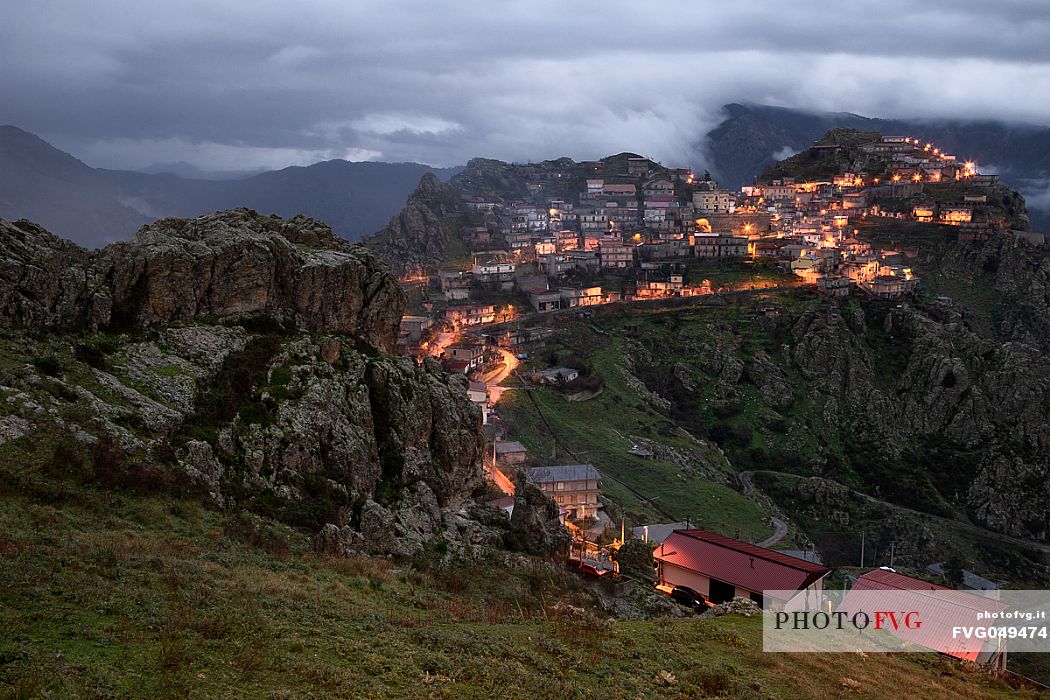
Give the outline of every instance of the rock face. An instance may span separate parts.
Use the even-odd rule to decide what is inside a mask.
[[[467,399],[464,379],[445,375],[436,364],[387,354],[394,344],[404,299],[395,280],[369,251],[343,243],[325,226],[300,216],[286,221],[239,209],[190,220],[164,220],[141,229],[132,240],[91,254],[30,224],[1,222],[0,315],[5,326],[51,327],[60,339],[28,340],[7,350],[24,356],[24,372],[3,372],[0,389],[8,398],[1,439],[15,439],[45,425],[64,430],[83,443],[111,435],[130,460],[165,465],[177,482],[203,492],[220,505],[265,513],[318,532],[317,546],[327,552],[413,555],[440,539],[447,551],[470,557],[499,544],[505,527],[477,509],[472,497],[482,484],[480,411]],[[109,330],[101,342],[83,330]],[[36,369],[32,360],[45,355],[53,358]]]
[[[91,265],[92,255],[74,244],[58,238],[37,225],[27,221],[9,222],[0,220],[0,324],[15,326],[50,327],[65,325],[78,328],[96,328],[107,323],[110,315],[111,297]]]
[[[265,314],[294,321],[301,329],[353,334],[379,350],[393,348],[404,301],[396,282],[367,251],[337,238],[327,226],[301,216],[286,220],[239,209],[186,220],[169,218],[144,227],[129,242],[112,245],[95,254],[55,237],[32,224],[0,222],[3,227],[0,323],[7,325],[44,325],[61,328],[139,328],[196,319]]]
[[[996,236],[984,241],[962,242],[947,245],[926,263],[936,276],[947,279],[972,281],[975,292],[992,308],[994,323],[993,332],[1000,338],[1024,342],[1039,347],[1045,351],[1050,350],[1050,250],[1007,236]]]
[[[700,415],[695,428],[725,448],[738,468],[751,463],[755,468],[823,478],[804,483],[828,487],[811,494],[800,491],[781,503],[782,507],[844,527],[851,525],[851,510],[834,501],[833,483],[846,484],[875,498],[936,515],[965,519],[1015,537],[1045,541],[1050,535],[1050,518],[1044,505],[1050,494],[1050,363],[1036,345],[980,336],[939,304],[859,302],[855,298],[838,305],[820,301],[783,312],[772,325],[743,337],[737,324],[689,326],[678,335],[657,335],[622,345],[630,356],[623,362],[638,367],[649,388],[664,387],[675,417]],[[767,446],[762,450],[751,449],[757,438]],[[682,355],[697,359],[683,364]]]
[[[524,477],[524,473],[520,471],[515,481],[515,504],[511,519],[511,528],[506,540],[511,547],[527,553],[536,554],[545,554],[555,552],[568,545],[568,534],[559,522],[559,510],[557,504]]]
[[[459,192],[455,187],[442,182],[434,175],[428,174],[423,176],[416,190],[409,198],[405,207],[397,216],[393,217],[387,227],[373,236],[361,241],[397,274],[423,269],[441,263],[454,248],[463,247],[460,232],[466,220],[466,215]]]
[[[257,313],[292,316],[303,329],[355,334],[377,348],[392,349],[403,307],[399,288],[374,257],[336,237],[327,226],[301,216],[288,220],[261,216],[244,209],[214,214],[190,220],[164,219],[141,229],[128,244],[113,244],[102,252],[99,263],[111,283],[114,310],[112,322],[135,327],[161,324],[203,317],[220,317]]]

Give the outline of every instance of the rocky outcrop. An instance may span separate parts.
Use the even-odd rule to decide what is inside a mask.
[[[435,537],[444,537],[462,545],[497,539],[471,527],[468,516],[458,523],[456,513],[468,507],[482,480],[480,414],[468,400],[461,379],[444,374],[432,363],[417,364],[413,359],[363,354],[338,337],[300,338],[287,344],[267,372],[269,388],[259,389],[258,398],[273,409],[269,418],[258,422],[244,419],[244,412],[222,430],[207,470],[200,467],[200,459],[187,448],[186,471],[212,475],[205,485],[216,499],[229,499],[232,492],[246,502],[277,498],[280,509],[317,528],[326,520],[339,524],[339,547],[357,552],[414,555]],[[326,525],[326,541],[334,536]]]
[[[92,265],[92,254],[70,242],[58,238],[37,225],[27,221],[9,222],[0,220],[0,324],[9,326],[48,327],[64,326],[92,329],[105,325],[110,317],[111,295]]]
[[[790,384],[779,367],[771,361],[765,352],[761,351],[753,356],[751,364],[747,370],[747,376],[758,388],[767,404],[775,408],[785,408],[791,405],[794,400],[793,394]]]
[[[240,209],[189,219],[166,219],[144,227],[127,243],[118,243],[92,254],[31,224],[1,222],[0,323],[73,329],[94,328],[136,329],[178,322],[265,314],[293,323],[301,329],[352,334],[376,349],[393,349],[404,301],[396,282],[369,252],[337,238],[326,225],[301,216],[286,220]]]
[[[460,231],[466,220],[466,214],[459,191],[453,186],[442,182],[432,174],[427,174],[422,177],[416,190],[409,198],[403,210],[391,220],[387,227],[373,236],[362,240],[365,246],[374,251],[377,256],[397,274],[421,270],[441,263],[452,249],[463,249]]]
[[[21,372],[3,372],[0,388],[10,414],[3,417],[0,439],[16,439],[38,428],[65,431],[83,443],[110,436],[132,462],[166,466],[172,482],[205,494],[220,505],[263,513],[317,531],[316,545],[325,552],[415,555],[439,540],[448,556],[476,556],[501,543],[506,522],[479,510],[472,497],[482,484],[480,412],[467,398],[464,378],[445,375],[436,364],[387,354],[394,344],[404,299],[395,280],[370,252],[337,239],[328,227],[300,216],[286,221],[240,209],[188,220],[164,220],[143,228],[131,241],[90,254],[29,224],[1,224],[4,263],[0,269],[0,315],[4,324],[54,328],[55,336],[5,348],[25,364]],[[73,332],[94,328],[109,330],[102,338]]]
[[[352,248],[326,226],[302,216],[285,221],[276,217],[263,217],[243,208],[190,220],[166,219],[142,228],[127,244],[116,244],[103,250],[98,263],[110,281],[113,298],[113,323],[124,326],[141,327],[205,317],[223,317],[262,313],[291,318],[303,329],[353,334],[380,349],[392,349],[403,307],[402,295],[395,282],[373,257],[360,247]]]
[[[1043,505],[1050,489],[1050,459],[1046,455],[1050,440],[1050,366],[1035,348],[1019,343],[1001,343],[979,336],[956,323],[940,323],[913,306],[899,305],[886,312],[880,335],[893,345],[878,343],[874,351],[885,354],[878,361],[894,367],[893,374],[879,379],[873,351],[865,346],[869,338],[864,325],[851,331],[835,316],[819,321],[810,315],[796,322],[793,360],[814,382],[808,391],[824,394],[840,426],[862,439],[865,447],[890,465],[922,459],[940,474],[940,498],[964,503],[983,525],[1020,537],[1046,539],[1050,524]],[[951,469],[937,462],[956,459],[971,462],[973,467]],[[916,489],[929,477],[910,466]]]
[[[559,522],[559,509],[557,504],[537,487],[526,479],[523,472],[519,472],[515,481],[515,503],[510,524],[510,530],[505,539],[510,548],[532,554],[549,554],[557,552],[568,545],[568,534]]]

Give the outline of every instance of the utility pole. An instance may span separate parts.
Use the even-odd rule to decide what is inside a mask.
[[[895,542],[891,542],[890,564],[890,568],[894,568]]]
[[[865,533],[862,529],[861,553],[860,556],[860,568],[864,568],[865,544]]]

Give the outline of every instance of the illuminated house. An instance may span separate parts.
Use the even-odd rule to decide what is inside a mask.
[[[563,308],[571,308],[596,305],[604,303],[604,297],[600,285],[595,287],[577,288],[561,287],[559,291],[562,301]]]
[[[913,291],[918,286],[918,278],[884,274],[880,274],[872,280],[862,283],[861,287],[874,297],[883,299],[894,298]]]
[[[469,325],[476,325],[486,323],[492,323],[495,319],[495,307],[492,305],[461,305],[446,307],[443,312],[444,317],[458,326]]]
[[[732,213],[735,208],[735,200],[732,194],[728,192],[720,190],[714,190],[710,191],[701,191],[693,193],[693,204],[697,211],[703,213]]]
[[[598,470],[591,464],[575,464],[558,466],[534,467],[526,470],[527,477],[562,508],[567,511],[568,517],[575,519],[594,517],[599,509],[600,482],[601,476]]]
[[[965,205],[951,205],[944,207],[941,213],[941,217],[944,222],[949,224],[956,225],[963,223],[971,223],[973,216],[973,211],[972,207]]]
[[[678,530],[671,533],[653,553],[658,569],[658,589],[668,593],[676,586],[684,586],[704,595],[713,603],[725,602],[737,597],[749,598],[762,605],[764,591],[798,591],[813,599],[819,604],[824,578],[831,572],[830,568],[755,545],[701,530]]]
[[[600,267],[604,269],[610,268],[617,269],[627,268],[633,266],[634,254],[634,246],[617,241],[599,241],[598,246]]]
[[[466,363],[466,369],[473,369],[481,365],[484,357],[484,348],[479,344],[457,343],[448,346],[445,351],[446,357],[453,361],[457,361]]]
[[[920,222],[932,222],[936,216],[935,205],[927,203],[923,204],[916,204],[913,208],[913,217]]]

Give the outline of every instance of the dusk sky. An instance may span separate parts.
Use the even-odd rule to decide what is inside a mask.
[[[313,0],[295,3],[260,0],[92,0],[41,0],[0,4],[0,121],[28,129],[95,166],[131,168],[181,161],[212,170],[274,168],[332,158],[460,164],[475,154],[516,161],[567,155],[583,159],[631,149],[672,165],[696,162],[692,147],[718,120],[718,107],[731,100],[888,117],[1000,118],[1050,125],[1050,4],[1044,0],[827,2],[563,2],[545,0],[425,3],[396,0]]]

